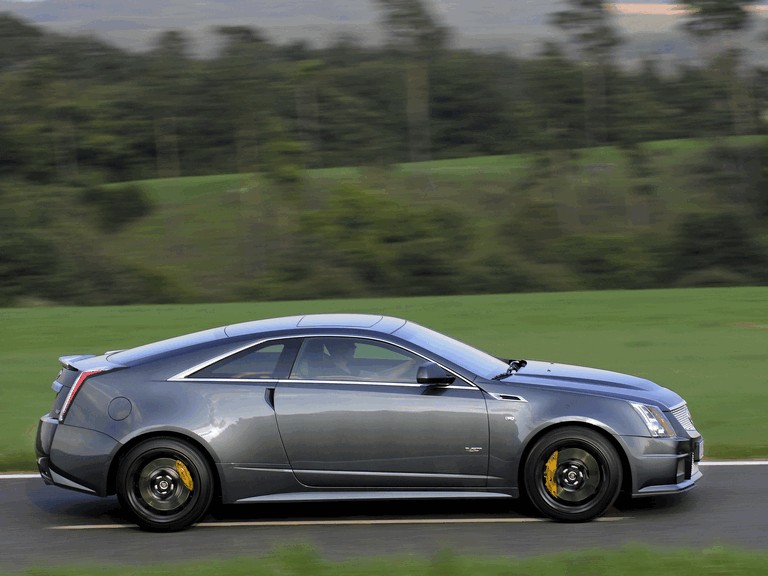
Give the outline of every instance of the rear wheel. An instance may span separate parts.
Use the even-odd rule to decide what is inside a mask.
[[[545,435],[534,444],[526,461],[524,472],[524,481],[527,497],[542,514],[558,521],[573,522],[589,521],[603,514],[616,501],[622,482],[622,471],[620,458],[612,444],[599,433],[586,428],[571,426],[557,429]]]
[[[174,531],[184,529],[202,518],[210,506],[213,495],[213,479],[209,465],[197,449],[185,442],[172,438],[153,438],[137,445],[127,452],[120,462],[117,474],[117,495],[122,506],[142,529],[153,531]]]

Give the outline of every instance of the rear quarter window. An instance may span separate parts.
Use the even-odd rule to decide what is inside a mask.
[[[263,343],[234,354],[207,366],[189,375],[188,378],[221,379],[274,379],[287,375],[292,367],[294,358],[300,342],[297,338]]]

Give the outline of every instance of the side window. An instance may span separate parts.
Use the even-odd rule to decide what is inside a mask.
[[[285,375],[289,370],[299,344],[299,340],[284,340],[275,342],[267,342],[228,357],[190,375],[191,378],[231,379],[274,379]]]
[[[305,339],[289,378],[294,379],[335,380],[347,380],[398,383],[416,383],[416,376],[419,365],[424,362],[423,358],[391,345],[372,340],[342,337],[317,337]]]

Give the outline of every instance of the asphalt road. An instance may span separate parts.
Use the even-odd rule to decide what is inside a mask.
[[[755,550],[768,550],[768,465],[736,466],[710,465],[703,467],[704,477],[695,490],[683,496],[630,501],[611,510],[601,521],[584,524],[560,524],[531,517],[515,503],[465,501],[455,502],[256,505],[221,508],[199,525],[180,533],[156,534],[142,532],[127,523],[115,498],[103,499],[44,485],[41,479],[0,479],[0,570],[18,570],[33,566],[92,563],[135,564],[264,555],[278,545],[310,544],[328,559],[345,559],[394,553],[431,555],[446,548],[458,553],[524,556],[595,547],[618,547],[631,543],[668,547],[702,548],[720,544]]]

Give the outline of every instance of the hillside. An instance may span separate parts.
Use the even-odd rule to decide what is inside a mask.
[[[154,213],[100,240],[105,257],[157,273],[170,282],[177,299],[195,301],[228,301],[246,298],[278,299],[358,293],[361,285],[374,294],[404,294],[578,289],[585,288],[669,286],[673,275],[681,284],[710,285],[746,282],[744,278],[718,269],[717,250],[708,253],[709,263],[693,264],[696,274],[661,273],[662,283],[653,284],[663,262],[673,260],[678,226],[693,205],[727,213],[740,207],[736,198],[728,200],[697,175],[712,153],[706,141],[684,140],[646,144],[644,148],[651,176],[638,179],[627,156],[618,148],[606,147],[584,151],[579,161],[559,163],[553,175],[536,174],[532,156],[498,156],[405,164],[385,170],[369,168],[336,168],[309,171],[299,196],[284,196],[261,177],[239,174],[144,181],[138,183],[155,203]],[[763,142],[764,138],[733,139],[734,151]],[[386,234],[380,227],[394,226],[398,233]]]

